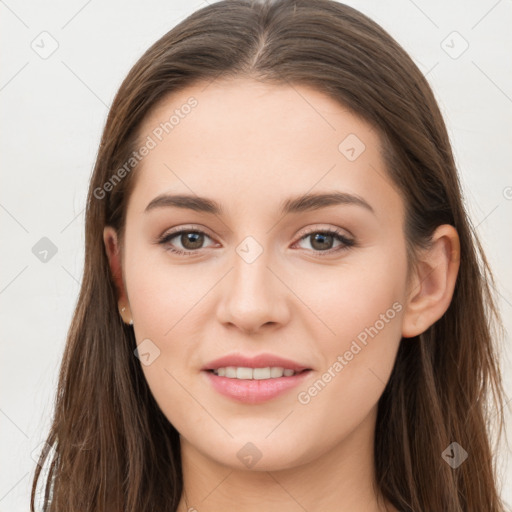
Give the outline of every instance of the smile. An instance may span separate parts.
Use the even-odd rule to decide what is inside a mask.
[[[239,367],[227,366],[229,367],[222,367],[212,370],[214,374],[219,376],[244,380],[248,380],[252,379],[259,380],[275,378],[289,377],[301,372],[296,372],[295,370],[281,367],[267,367],[261,368]]]

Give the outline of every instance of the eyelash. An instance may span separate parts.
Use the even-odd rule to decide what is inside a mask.
[[[339,231],[330,229],[326,229],[324,230],[312,230],[303,235],[298,241],[300,241],[314,234],[333,235],[335,239],[343,244],[338,247],[329,249],[324,251],[312,250],[320,256],[329,255],[342,251],[345,251],[357,245],[356,244],[355,240],[348,238]],[[157,239],[157,243],[163,245],[167,243],[174,238],[185,233],[192,233],[205,235],[210,238],[208,234],[199,229],[184,229],[169,233],[163,235]],[[166,250],[175,254],[184,256],[197,254],[200,249],[198,249],[191,251],[182,250],[170,247]]]

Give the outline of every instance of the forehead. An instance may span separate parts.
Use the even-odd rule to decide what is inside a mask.
[[[139,142],[153,146],[136,168],[137,181],[130,203],[141,213],[154,196],[164,193],[183,193],[213,197],[228,208],[242,205],[269,208],[280,205],[283,198],[307,193],[336,190],[363,196],[386,216],[390,207],[401,208],[399,196],[388,178],[380,152],[380,139],[373,127],[328,96],[309,87],[265,84],[248,79],[231,79],[197,84],[166,96],[143,122],[139,131]]]

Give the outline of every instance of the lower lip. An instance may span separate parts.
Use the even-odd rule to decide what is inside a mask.
[[[274,398],[299,385],[310,374],[311,370],[307,370],[289,377],[272,378],[259,380],[257,379],[240,379],[224,377],[219,376],[210,371],[203,371],[216,391],[223,395],[243,403],[250,404],[255,404],[264,402]]]

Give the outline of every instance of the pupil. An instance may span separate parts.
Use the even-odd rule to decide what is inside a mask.
[[[332,242],[333,235],[327,235],[319,233],[318,233],[313,236],[313,242],[312,246],[315,248],[320,249],[329,249],[329,243],[327,242]],[[316,242],[320,242],[319,246],[315,246]]]
[[[199,233],[187,233],[181,236],[181,242],[186,249],[195,250],[193,249],[201,248],[203,241],[203,235]],[[188,245],[191,244],[192,246]]]

